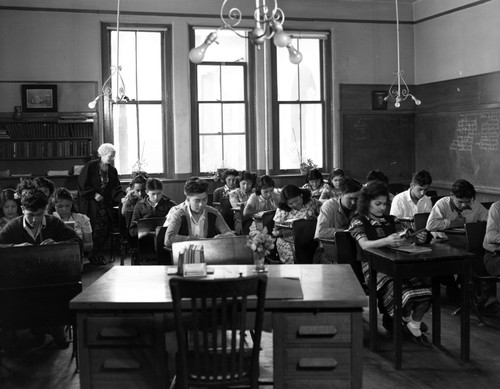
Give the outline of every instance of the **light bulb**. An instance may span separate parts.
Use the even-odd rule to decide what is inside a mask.
[[[283,30],[282,24],[278,23],[279,22],[274,22],[272,25],[273,29],[275,32],[273,40],[275,45],[279,47],[286,47],[291,44],[291,39],[289,35],[290,34],[285,33]]]
[[[254,29],[250,32],[249,37],[250,41],[254,44],[259,48],[264,43],[266,39],[266,33],[265,29],[261,27],[260,23],[258,23]]]
[[[192,62],[197,64],[202,62],[204,58],[207,48],[216,40],[217,36],[217,32],[211,32],[207,37],[204,43],[201,45],[190,50],[189,54],[189,58]]]
[[[291,63],[295,64],[299,64],[302,60],[302,55],[298,50],[294,48],[292,44],[288,44],[287,48],[289,52],[289,59]]]
[[[398,97],[395,102],[395,107],[398,108],[400,107],[400,103],[401,99]]]
[[[415,96],[411,95],[411,96],[414,101],[416,105],[420,105],[421,103],[421,101],[417,98]]]
[[[98,96],[92,101],[88,103],[88,107],[91,109],[94,109],[96,106],[97,102],[101,96],[100,95]]]

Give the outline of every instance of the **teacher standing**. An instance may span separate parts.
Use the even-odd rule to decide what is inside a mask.
[[[113,145],[109,143],[104,143],[98,149],[98,153],[99,159],[93,160],[84,165],[78,179],[78,192],[79,212],[86,214],[90,218],[93,234],[94,248],[89,257],[89,262],[93,264],[106,264],[106,260],[102,254],[104,248],[111,234],[113,217],[113,207],[119,203],[124,194],[123,190],[121,186],[116,168],[111,165],[116,155],[116,151]]]

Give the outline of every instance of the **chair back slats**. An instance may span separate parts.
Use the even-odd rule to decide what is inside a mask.
[[[294,263],[299,264],[312,264],[314,255],[319,244],[314,238],[317,220],[315,219],[310,219],[308,220],[305,219],[301,220],[297,220],[293,222],[292,226],[295,250],[295,258]]]
[[[334,233],[337,249],[337,253],[338,257],[337,262],[340,264],[350,264],[358,280],[365,291],[369,290],[365,282],[360,261],[357,260],[357,248],[355,239],[351,235],[348,231],[337,231]]]
[[[177,383],[182,388],[186,388],[190,385],[202,385],[208,387],[220,387],[232,385],[249,385],[253,388],[257,388],[257,381],[259,372],[258,361],[264,309],[265,293],[267,278],[263,275],[231,279],[213,280],[199,280],[176,278],[170,280],[178,345],[177,366]],[[245,331],[250,328],[255,329],[252,349],[245,349]],[[249,308],[255,312],[255,322],[250,324],[248,319]],[[249,296],[257,296],[251,299],[253,305],[249,306]],[[186,299],[191,300],[188,306]]]
[[[137,233],[138,245],[139,257],[141,261],[147,261],[156,260],[157,257],[155,248],[156,230],[157,227],[161,227],[164,223],[166,217],[155,217],[153,218],[147,218],[139,219],[137,223]]]
[[[483,275],[487,274],[484,268],[484,264],[483,259],[484,253],[483,242],[486,231],[486,222],[476,222],[474,223],[465,223],[466,243],[466,249],[475,255],[475,259],[471,261],[471,266],[474,273],[479,275]]]

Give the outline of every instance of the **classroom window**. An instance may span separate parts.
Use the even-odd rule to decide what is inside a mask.
[[[198,141],[193,143],[194,165],[199,172],[212,172],[223,166],[241,170],[247,168],[247,144],[248,110],[247,83],[248,75],[248,41],[237,36],[233,31],[218,31],[218,40],[221,44],[213,44],[207,49],[203,63],[194,66],[194,73],[193,94],[194,98],[193,127],[193,137]],[[194,28],[194,46],[201,45],[212,30],[203,28]],[[245,35],[245,30],[240,32]]]
[[[275,159],[281,171],[298,169],[301,161],[311,159],[320,167],[324,167],[324,142],[326,124],[325,111],[326,103],[324,57],[326,35],[316,34],[309,36],[305,33],[299,38],[292,39],[294,46],[303,54],[303,61],[298,65],[292,64],[289,60],[287,50],[279,49],[274,49],[274,67],[273,87],[274,93],[273,112],[277,113],[274,117],[274,126],[277,130],[274,135],[274,142],[278,145],[278,155]]]
[[[137,28],[125,28],[120,30],[119,43],[119,60],[117,56],[117,34],[115,30],[109,30],[109,40],[110,66],[121,66],[121,74],[125,87],[125,94],[130,100],[111,103],[108,114],[111,116],[104,123],[111,123],[112,128],[105,131],[105,135],[111,133],[112,141],[117,150],[115,165],[120,175],[127,175],[138,169],[144,170],[151,174],[165,174],[165,149],[164,145],[166,101],[165,84],[165,29],[153,30]],[[113,97],[117,96],[117,88],[118,82],[116,76],[111,79]]]

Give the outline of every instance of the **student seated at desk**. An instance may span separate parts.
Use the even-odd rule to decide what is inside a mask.
[[[398,218],[413,218],[416,213],[426,213],[431,211],[432,207],[432,203],[430,198],[426,194],[432,182],[432,178],[429,172],[425,170],[421,170],[421,171],[414,173],[409,189],[396,195],[391,202],[390,214]]]
[[[169,223],[165,237],[165,246],[170,247],[174,242],[205,238],[213,238],[221,235],[226,236],[234,236],[235,234],[227,225],[222,216],[216,209],[207,205],[208,195],[207,197],[208,182],[200,180],[186,183],[184,190],[186,194],[187,200],[174,214]]]
[[[272,234],[277,237],[276,245],[279,256],[282,263],[290,264],[294,264],[294,256],[295,248],[293,240],[293,232],[289,229],[280,228],[277,224],[283,224],[291,221],[295,219],[314,219],[318,216],[319,210],[321,205],[317,199],[311,197],[311,192],[307,189],[299,188],[293,185],[287,185],[282,189],[280,202],[278,208],[274,217],[275,227]]]
[[[255,193],[251,194],[244,209],[244,216],[252,216],[260,212],[278,209],[277,208],[280,200],[280,194],[278,190],[276,190],[274,181],[269,175],[264,175],[257,178]]]
[[[168,227],[169,224],[172,219],[173,216],[177,210],[181,208],[185,205],[189,203],[187,199],[182,203],[178,204],[174,206],[168,211],[163,227]],[[200,178],[196,176],[190,176],[186,181],[184,185],[184,194],[186,197],[186,192],[185,190],[188,183],[192,182],[196,182],[200,181]]]
[[[77,213],[75,207],[71,193],[65,188],[58,188],[54,194],[54,205],[55,211],[51,214],[65,222],[74,222],[74,229],[77,235],[83,242],[83,251],[87,253],[91,252],[93,247],[92,234],[92,229],[89,217],[81,213]]]
[[[224,198],[229,198],[229,193],[233,190],[237,188],[238,171],[234,169],[226,169],[222,175],[222,181],[224,182],[224,186],[218,188],[214,190],[213,197],[213,202],[220,202]]]
[[[488,210],[479,202],[475,200],[476,191],[473,185],[464,179],[459,179],[453,185],[451,191],[451,195],[439,199],[433,207],[430,213],[426,226],[427,231],[436,231],[464,227],[464,223],[469,223],[481,221],[486,221],[488,217]]]
[[[139,220],[144,218],[165,217],[171,208],[176,205],[176,203],[163,194],[163,186],[161,181],[156,178],[149,178],[146,183],[146,197],[138,202],[135,206],[130,225],[129,230],[131,236],[137,237],[138,233],[137,229]]]
[[[44,177],[36,177],[33,182],[34,182],[36,188],[40,190],[47,196],[48,202],[46,212],[47,215],[51,215],[53,211],[53,197],[55,190],[55,186],[53,181]]]
[[[493,203],[489,210],[485,235],[483,243],[483,248],[485,249],[484,258],[484,267],[486,274],[479,274],[482,275],[500,276],[500,201]],[[500,304],[496,298],[496,282],[490,282],[481,284],[482,297],[483,298],[478,308],[481,313],[486,316],[500,316]]]
[[[349,229],[351,235],[355,238],[361,249],[402,245],[404,240],[397,233],[397,227],[394,217],[385,214],[389,196],[388,188],[384,183],[376,181],[368,184],[361,190],[357,206],[358,214],[353,217]],[[430,287],[421,279],[415,277],[402,281],[402,300],[403,320],[412,340],[421,345],[431,347],[430,343],[422,332],[426,332],[427,326],[421,326],[422,320],[430,306],[432,293]],[[383,314],[383,326],[391,332],[394,312],[393,279],[380,271],[377,275],[376,286],[379,306]],[[363,274],[368,286],[370,282],[368,261],[362,261]],[[420,242],[424,242],[428,236],[425,231],[418,234],[416,239]],[[363,259],[360,251],[359,261]]]
[[[341,195],[340,185],[344,179],[345,175],[344,170],[339,168],[334,168],[330,174],[327,181],[328,187],[321,193],[320,201],[323,202],[331,198],[339,200]]]
[[[21,204],[23,215],[16,218],[7,224],[0,232],[0,247],[34,245],[41,245],[54,244],[62,242],[77,241],[82,249],[83,244],[81,240],[73,229],[67,226],[59,218],[45,214],[45,210],[47,205],[47,198],[43,192],[37,189],[31,189],[24,194],[21,200]]]
[[[306,179],[306,183],[301,188],[310,189],[312,197],[319,200],[321,197],[324,190],[329,191],[328,184],[324,181],[322,173],[319,169],[311,169],[307,174]],[[326,200],[320,200],[321,203]]]
[[[334,235],[335,231],[343,231],[349,228],[350,221],[355,212],[358,197],[362,186],[360,182],[347,176],[340,184],[339,188],[342,193],[339,200],[332,198],[324,202],[320,210],[316,227],[315,235],[315,239],[334,239]],[[324,257],[325,250],[321,244],[316,251],[314,263],[329,263]]]
[[[123,216],[127,216],[127,212],[133,212],[135,205],[146,196],[146,182],[148,178],[147,174],[144,172],[139,172],[132,180],[129,187],[126,190],[126,195],[121,199],[122,205],[121,211]]]
[[[239,188],[233,190],[229,192],[229,198],[231,207],[236,208],[240,207],[241,204],[246,204],[254,189],[256,178],[256,174],[246,171],[241,171],[239,179]]]
[[[21,215],[21,206],[20,202],[16,197],[16,193],[14,189],[6,189],[2,190],[0,197],[0,232],[6,224],[15,218]]]

